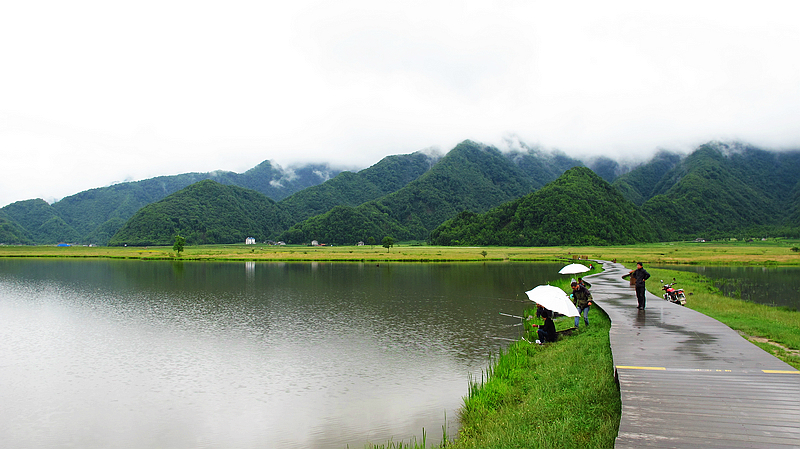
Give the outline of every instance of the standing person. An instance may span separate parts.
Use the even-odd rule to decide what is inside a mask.
[[[635,287],[639,310],[645,310],[645,297],[646,293],[645,282],[651,276],[643,267],[643,263],[639,262],[637,264],[637,269],[630,272],[631,278],[631,282],[635,283]]]
[[[571,285],[573,292],[571,296],[574,303],[579,312],[578,316],[575,317],[575,328],[579,327],[580,317],[583,313],[585,325],[589,326],[588,317],[589,309],[592,297],[590,292],[588,290],[582,283],[572,282]]]

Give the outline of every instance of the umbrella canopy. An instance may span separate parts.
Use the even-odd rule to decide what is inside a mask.
[[[559,274],[565,274],[569,275],[582,273],[591,270],[584,265],[575,263],[564,266],[559,272]]]
[[[530,300],[554,312],[557,312],[563,315],[573,317],[578,316],[579,312],[564,291],[557,287],[549,285],[539,285],[526,293]]]

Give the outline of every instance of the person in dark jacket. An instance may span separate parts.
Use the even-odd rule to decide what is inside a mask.
[[[544,342],[555,342],[557,337],[555,326],[550,314],[546,314],[544,317],[544,325],[534,325],[538,327],[537,333],[538,337],[537,343],[541,344]]]
[[[630,272],[631,280],[635,282],[635,286],[636,294],[638,302],[638,309],[643,310],[645,309],[645,297],[646,293],[645,282],[651,275],[643,268],[643,264],[639,261],[637,264],[637,269]]]
[[[575,327],[579,328],[580,316],[584,314],[584,321],[586,326],[589,326],[588,317],[589,309],[592,297],[588,289],[583,285],[577,282],[572,282],[571,285],[573,291],[572,295],[572,300],[579,312],[578,316],[575,317]]]
[[[546,316],[552,316],[552,312],[542,306],[537,304],[537,310],[535,316],[538,318],[543,318]]]

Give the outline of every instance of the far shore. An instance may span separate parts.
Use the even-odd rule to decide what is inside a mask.
[[[446,247],[399,243],[388,249],[381,246],[303,246],[299,245],[273,246],[262,244],[209,245],[189,246],[179,255],[169,246],[130,247],[74,246],[65,247],[52,245],[26,246],[0,245],[0,257],[89,258],[202,261],[318,261],[343,262],[452,262],[513,261],[616,260],[625,264],[640,261],[650,264],[745,265],[800,265],[800,240],[768,239],[770,240],[709,242],[673,242],[633,245],[580,247],[576,246],[544,247]]]

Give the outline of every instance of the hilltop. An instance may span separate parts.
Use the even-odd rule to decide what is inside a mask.
[[[624,166],[608,158],[596,158],[586,164],[563,154],[526,147],[508,153],[473,141],[464,141],[443,156],[420,152],[387,157],[370,167],[356,172],[328,170],[322,163],[289,173],[266,162],[242,174],[220,172],[162,177],[81,192],[51,205],[39,199],[20,201],[0,209],[0,243],[49,244],[60,242],[106,244],[167,244],[177,232],[193,236],[189,243],[240,242],[244,236],[302,244],[314,241],[349,245],[390,236],[397,240],[427,240],[441,244],[543,245],[548,244],[614,244],[698,238],[800,236],[800,151],[773,152],[738,143],[708,142],[687,156],[663,151],[639,166]],[[180,206],[181,202],[205,208],[203,213],[217,222],[204,223],[195,212]],[[236,189],[211,189],[207,180],[217,185],[247,189],[247,195]]]

